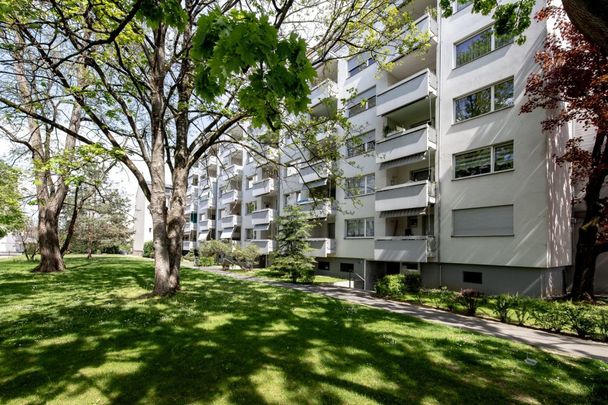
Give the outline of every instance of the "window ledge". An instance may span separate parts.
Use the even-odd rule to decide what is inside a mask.
[[[492,237],[512,237],[516,236],[514,234],[496,235],[453,235],[452,233],[451,237],[454,238],[466,238],[485,237],[483,238]]]
[[[353,199],[357,198],[370,196],[375,195],[375,192],[371,192],[373,193],[358,194],[360,195],[352,196],[347,196],[345,195],[344,199]]]
[[[457,178],[453,178],[450,180],[454,181],[458,181],[470,179],[475,178],[484,177],[486,176],[499,174],[513,172],[515,171],[514,167],[513,169],[510,169],[492,172],[463,177]]]
[[[453,122],[452,126],[458,125],[483,117],[496,113],[509,109],[514,107],[514,105],[510,105],[510,106],[505,107],[495,110],[466,119],[461,121]]]

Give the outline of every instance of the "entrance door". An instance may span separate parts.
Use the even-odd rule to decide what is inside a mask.
[[[401,265],[400,262],[387,262],[386,265],[386,274],[388,275],[399,274]]]

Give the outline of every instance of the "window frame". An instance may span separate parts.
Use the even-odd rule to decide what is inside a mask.
[[[452,217],[451,220],[451,238],[492,238],[515,237],[515,204],[500,204],[498,205],[493,205],[487,206],[475,207],[452,209],[451,212]],[[512,207],[512,233],[485,234],[457,234],[455,231],[455,213],[459,211],[478,210],[482,209],[495,208],[500,208],[503,207]]]
[[[495,24],[491,24],[453,43],[453,69],[457,69],[463,66],[467,65],[488,55],[494,52],[507,46],[512,45],[514,41],[514,37],[510,38],[510,40],[497,46],[497,42],[498,36],[494,28]],[[467,41],[487,31],[490,31],[490,47],[488,52],[481,55],[462,64],[458,64],[458,56],[457,47]]]
[[[503,142],[469,150],[453,154],[452,159],[452,180],[461,180],[483,176],[507,172],[515,170],[514,159],[514,140],[510,140]],[[486,173],[482,173],[466,176],[457,177],[457,168],[456,159],[460,156],[483,150],[486,149],[490,149],[490,171]],[[510,168],[501,170],[495,170],[496,160],[496,148],[508,145],[509,143],[511,146],[511,161],[512,163]]]
[[[375,236],[375,217],[364,217],[360,218],[351,218],[345,219],[345,226],[344,239],[373,239]],[[361,221],[362,227],[362,234],[360,235],[348,236],[348,225],[349,221]],[[372,234],[368,236],[368,226],[369,228],[368,222],[371,222],[372,226],[371,225]],[[359,227],[357,224],[357,230]]]
[[[347,79],[351,78],[369,67],[375,64],[375,60],[370,55],[366,58],[362,58],[363,55],[357,55],[352,57],[347,60]],[[361,62],[352,68],[348,69],[348,64],[350,61],[361,58],[362,60]]]
[[[375,194],[376,190],[375,185],[375,173],[374,172],[366,174],[360,176],[345,178],[345,186],[344,190],[345,194],[345,198],[350,199],[363,196]],[[349,186],[349,181],[355,181],[362,182],[357,186],[361,193],[353,194],[350,190],[354,188]],[[372,191],[368,191],[369,177],[373,177],[373,187]]]
[[[346,150],[346,157],[348,159],[363,155],[373,151],[375,151],[375,130],[371,130],[354,136],[346,140],[345,144]],[[350,146],[348,142],[353,142],[357,139],[361,141],[356,147]],[[350,151],[355,149],[355,152],[351,154]],[[362,147],[362,151],[357,151],[360,147]],[[372,147],[369,146],[372,145]]]
[[[454,98],[452,102],[453,118],[453,125],[459,124],[474,119],[485,116],[492,113],[508,109],[513,107],[515,103],[514,77],[512,75],[511,77],[495,82],[487,86],[477,89],[473,91]],[[457,102],[470,96],[486,91],[486,90],[490,89],[490,107],[488,111],[459,120],[457,120]],[[495,104],[495,87],[508,82],[512,82],[512,88],[513,90],[511,98],[513,99],[511,104],[496,109]]]

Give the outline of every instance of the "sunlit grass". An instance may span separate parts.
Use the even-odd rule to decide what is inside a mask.
[[[183,270],[182,291],[170,299],[140,299],[152,286],[153,269],[151,261],[121,257],[100,257],[90,261],[70,257],[66,273],[45,275],[30,273],[31,264],[10,259],[0,261],[0,403],[152,403],[156,404],[207,403],[425,403],[607,403],[608,366],[601,362],[550,355],[520,344],[424,322],[412,318],[287,289],[226,278],[194,270]],[[534,368],[523,363],[527,355],[539,361]]]

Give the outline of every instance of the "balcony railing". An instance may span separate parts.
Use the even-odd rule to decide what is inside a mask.
[[[275,182],[273,178],[267,178],[262,180],[254,182],[252,186],[252,196],[257,197],[269,194],[275,191]]]
[[[387,187],[376,191],[375,198],[375,210],[379,212],[401,210],[425,207],[435,202],[434,183],[427,181],[418,181],[416,182],[410,182],[398,185]]]
[[[438,30],[438,26],[437,21],[428,14],[426,14],[418,19],[416,22],[416,28],[419,32],[418,35],[422,34],[422,35],[426,34],[429,35],[429,40],[436,40]],[[395,56],[393,56],[389,61],[393,61],[404,55],[398,52],[397,47],[393,45],[389,45],[389,48]],[[410,32],[404,33],[404,37],[410,35]],[[417,44],[411,47],[413,49],[417,48]]]
[[[216,226],[216,222],[215,220],[207,219],[205,220],[201,220],[199,224],[199,230],[202,231],[208,231],[215,228]]]
[[[306,164],[302,165],[300,169],[301,181],[304,183],[309,183],[323,179],[328,177],[329,173],[329,168],[327,164],[323,162],[311,164]]]
[[[337,84],[330,79],[325,79],[313,88],[312,87],[310,97],[311,101],[310,106],[314,106],[318,104],[324,100],[328,98],[333,98],[337,97]]]
[[[414,155],[425,152],[429,149],[436,149],[436,132],[434,128],[429,125],[424,125],[407,130],[403,129],[397,129],[388,134],[386,138],[376,143],[376,163],[379,164]]]
[[[230,215],[222,218],[221,219],[222,228],[224,229],[228,228],[232,228],[236,226],[240,226],[241,224],[241,216],[239,215]]]
[[[376,111],[378,116],[381,116],[419,100],[423,99],[431,95],[436,94],[437,84],[437,78],[428,68],[399,82],[377,95]]]
[[[252,216],[252,225],[254,226],[259,225],[268,224],[273,221],[276,213],[274,209],[264,209],[255,211],[251,214]]]
[[[333,214],[335,214],[335,208],[330,200],[320,201],[315,201],[311,199],[309,200],[298,201],[297,205],[299,205],[303,212],[307,213],[311,218],[323,218]]]
[[[428,258],[434,257],[435,249],[435,241],[433,236],[410,236],[406,237],[377,237],[374,243],[374,259],[380,261],[407,262],[427,262]]]
[[[275,247],[275,242],[274,240],[266,239],[260,239],[258,240],[251,240],[249,243],[258,247],[260,254],[268,254],[274,251]]]
[[[224,205],[230,204],[235,202],[239,200],[239,192],[236,190],[232,190],[228,191],[224,191],[221,198],[221,203]]]
[[[310,238],[306,240],[311,248],[312,249],[305,254],[312,257],[327,257],[328,255],[335,254],[336,250],[336,240],[328,238]]]
[[[224,169],[221,175],[222,179],[229,179],[231,178],[240,176],[242,173],[243,167],[239,165],[233,164]]]
[[[214,178],[205,178],[200,181],[199,186],[201,190],[209,189],[213,189],[216,179]]]

